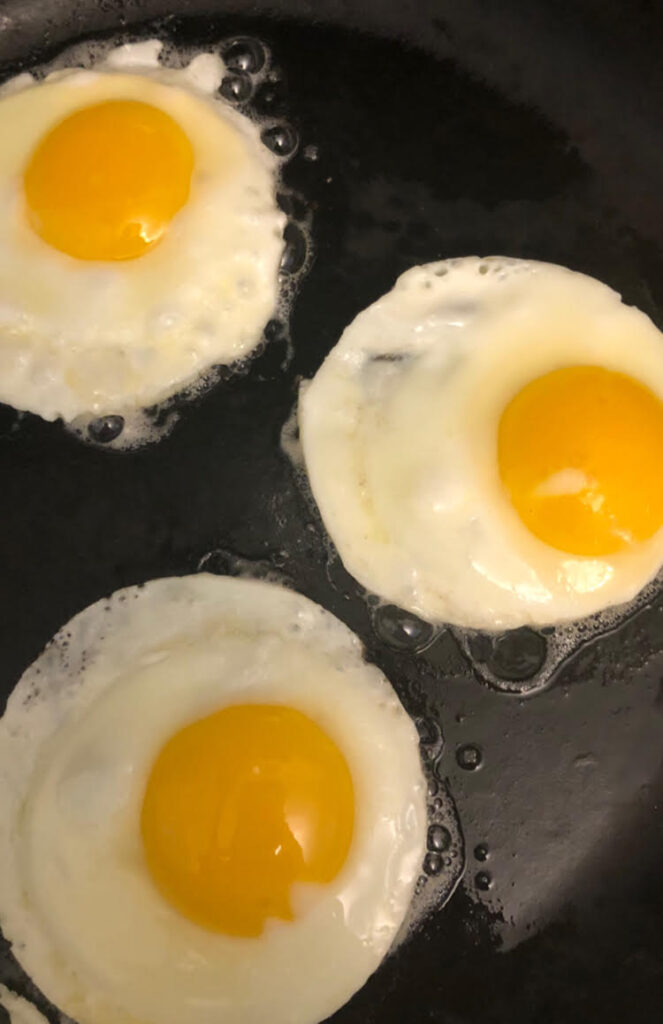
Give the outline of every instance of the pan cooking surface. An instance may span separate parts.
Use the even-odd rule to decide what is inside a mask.
[[[663,599],[656,595],[607,636],[590,637],[543,678],[552,638],[527,630],[496,638],[430,630],[394,609],[376,609],[345,572],[328,544],[308,495],[281,444],[281,432],[293,409],[298,380],[312,375],[356,312],[390,288],[397,275],[413,264],[457,255],[500,253],[561,263],[609,283],[662,326],[663,268],[656,231],[660,216],[613,151],[566,124],[559,96],[535,105],[509,99],[502,75],[498,89],[482,79],[478,59],[469,71],[440,22],[447,58],[346,29],[231,16],[164,20],[131,32],[201,46],[244,35],[267,44],[281,73],[264,82],[251,102],[297,132],[300,144],[283,171],[292,225],[312,223],[314,262],[302,284],[289,323],[271,325],[269,343],[244,372],[225,376],[194,404],[183,407],[173,431],[158,444],[126,455],[82,443],[61,427],[0,407],[0,471],[4,489],[0,595],[4,695],[61,624],[105,593],[151,578],[197,570],[276,576],[333,611],[362,637],[370,657],[385,671],[419,725],[435,796],[452,823],[446,793],[453,797],[464,839],[464,877],[449,899],[332,1020],[341,1024],[430,1020],[444,1024],[577,1024],[603,1020],[650,1021],[663,1004],[663,836],[661,750],[663,723]],[[447,874],[451,890],[461,863],[445,864],[448,839],[443,826],[429,837],[429,875]],[[35,994],[7,951],[1,979],[23,994]],[[29,64],[54,55],[37,46],[38,32],[19,54]]]

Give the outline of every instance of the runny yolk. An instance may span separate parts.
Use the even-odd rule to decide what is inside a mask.
[[[330,883],[344,864],[351,843],[354,821],[354,790],[347,763],[336,745],[317,724],[296,709],[275,705],[248,704],[227,707],[181,729],[164,744],[151,771],[142,805],[141,832],[149,872],[164,898],[187,918],[213,931],[239,936],[259,936],[268,917],[293,920],[289,889],[294,882]]]
[[[28,223],[45,242],[70,256],[85,260],[127,260],[142,255],[162,238],[175,214],[188,199],[194,160],[191,143],[179,125],[165,112],[141,101],[111,100],[78,110],[56,125],[36,146],[25,169],[23,182]]]
[[[645,385],[622,373],[595,366],[578,365],[555,370],[532,381],[514,396],[503,412],[498,426],[498,459],[500,476],[520,517],[532,533],[551,546],[577,555],[597,557],[614,553],[650,538],[663,524],[663,402]]]

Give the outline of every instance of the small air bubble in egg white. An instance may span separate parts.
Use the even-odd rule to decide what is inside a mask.
[[[239,278],[236,283],[237,293],[244,298],[249,297],[255,293],[255,286],[253,281],[248,278]]]

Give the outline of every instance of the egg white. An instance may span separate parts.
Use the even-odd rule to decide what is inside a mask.
[[[430,621],[491,630],[572,620],[632,599],[663,565],[663,530],[635,548],[602,558],[584,558],[558,551],[537,539],[520,520],[498,477],[497,428],[503,408],[526,383],[551,370],[569,365],[593,364],[630,374],[663,399],[663,336],[645,314],[622,303],[618,294],[594,279],[555,265],[502,258],[470,257],[415,267],[401,276],[392,291],[357,316],[300,397],[299,420],[304,457],[310,485],[328,531],[348,571],[366,588]]]
[[[0,983],[0,1005],[6,1010],[10,1024],[48,1024],[47,1020],[37,1009],[33,1004],[9,989],[4,985]]]
[[[0,725],[0,921],[17,957],[48,998],[82,1024],[287,1024],[313,1024],[335,1011],[364,983],[386,953],[406,913],[425,850],[426,808],[417,732],[383,674],[363,661],[359,640],[334,617],[305,598],[273,584],[200,574],[123,590],[84,611],[69,623],[17,684]],[[297,885],[292,892],[299,915],[294,922],[269,921],[261,938],[241,939],[215,934],[190,923],[164,902],[146,871],[138,826],[146,778],[163,743],[182,726],[227,704],[253,702],[285,703],[307,714],[326,731],[346,757],[355,786],[356,826],[348,858],[338,877],[325,886]]]
[[[0,400],[50,419],[116,413],[156,403],[189,383],[214,364],[232,362],[245,356],[260,342],[264,326],[276,307],[285,218],[275,201],[276,158],[260,141],[258,126],[229,106],[217,94],[224,68],[221,58],[213,53],[199,54],[186,68],[174,69],[159,65],[160,42],[152,41],[116,49],[92,69],[61,69],[40,82],[25,74],[8,82],[0,95],[0,120],[3,142],[0,152],[0,217],[4,226],[0,239]],[[190,196],[154,249],[135,259],[114,262],[77,260],[51,247],[31,230],[24,214],[22,171],[38,141],[56,124],[78,108],[112,99],[135,99],[151,104],[171,115],[186,132],[195,153]]]

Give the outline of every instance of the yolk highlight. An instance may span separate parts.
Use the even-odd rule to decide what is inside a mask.
[[[56,125],[37,145],[24,172],[24,190],[28,223],[46,243],[73,257],[86,260],[126,260],[142,255],[162,238],[172,219],[188,198],[193,167],[193,149],[185,133],[167,113],[146,103],[130,100],[113,100],[80,109]]]
[[[595,366],[574,366],[552,371],[529,383],[514,397],[503,412],[498,429],[498,459],[500,476],[520,517],[533,534],[550,546],[578,555],[595,557],[611,554],[650,538],[663,524],[663,402],[644,385],[624,374]]]
[[[259,936],[268,917],[293,920],[289,889],[294,882],[329,883],[343,866],[351,843],[354,823],[354,794],[351,776],[343,755],[323,730],[305,715],[286,706],[249,704],[228,707],[181,729],[165,743],[150,773],[142,808],[141,831],[149,872],[165,899],[190,920],[209,929],[236,936]]]

